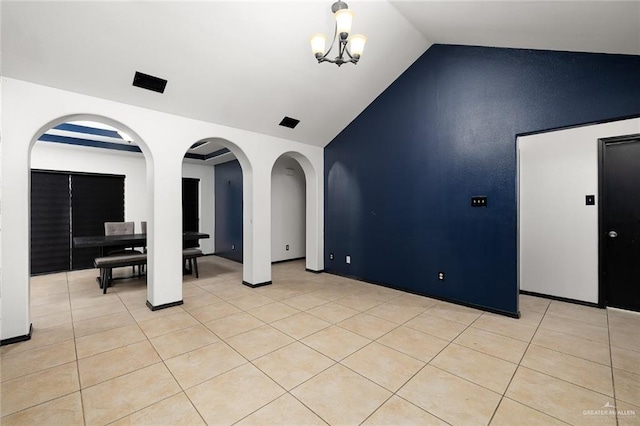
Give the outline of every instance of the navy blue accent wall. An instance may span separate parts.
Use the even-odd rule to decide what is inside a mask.
[[[239,262],[243,261],[243,185],[242,170],[238,160],[214,165],[215,187],[215,246],[216,254]]]
[[[640,114],[640,56],[629,56],[439,45],[434,45],[422,56],[325,148],[325,270],[513,315],[518,314],[517,255],[516,154],[515,138],[518,134],[607,120]],[[470,198],[475,195],[488,196],[487,207],[471,207]],[[439,270],[445,273],[444,281],[437,280]],[[344,262],[347,255],[351,255],[351,265]]]

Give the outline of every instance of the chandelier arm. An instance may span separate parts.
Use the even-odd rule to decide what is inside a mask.
[[[322,57],[322,58],[326,58],[332,50],[337,36],[337,24],[336,22],[334,32],[334,36],[329,49]],[[332,63],[334,63],[333,61]]]
[[[360,58],[361,57],[355,57],[349,52],[348,48],[345,48],[346,53],[350,59],[350,60],[344,62],[350,62],[354,64],[357,64]]]
[[[347,48],[347,40],[340,40],[340,42],[339,57],[342,59]]]
[[[345,46],[344,53],[345,51],[347,55],[350,59],[354,59],[354,58],[350,53],[347,47],[346,43],[345,42]]]
[[[337,63],[337,61],[330,59],[329,59],[325,57],[321,57],[319,58],[318,59],[318,63],[324,62],[335,63],[333,64]]]

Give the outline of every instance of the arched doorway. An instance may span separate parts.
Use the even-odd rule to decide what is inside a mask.
[[[277,265],[272,268],[272,275],[274,280],[284,277],[294,270],[304,269],[304,259],[306,255],[306,181],[304,171],[297,160],[288,155],[282,155],[274,163],[271,174],[271,248],[272,264]]]
[[[235,144],[224,138],[212,137],[200,140],[191,145],[185,154],[183,161],[183,204],[185,197],[185,184],[189,187],[198,187],[198,223],[199,231],[209,234],[211,238],[200,241],[200,247],[204,254],[213,254],[234,262],[205,262],[202,267],[205,277],[210,268],[210,275],[243,282],[243,270],[251,266],[245,256],[245,248],[251,245],[245,243],[246,239],[244,234],[245,208],[246,203],[251,203],[250,197],[252,169],[248,159],[242,150]],[[183,206],[183,221],[186,212]]]
[[[318,174],[310,160],[304,155],[298,152],[290,151],[280,155],[274,163],[272,169],[272,260],[276,262],[282,260],[300,259],[304,258],[303,266],[307,271],[320,272],[323,268],[321,235],[318,224],[321,220],[321,196],[318,183]]]
[[[28,316],[35,330],[55,327],[62,330],[71,325],[70,304],[86,303],[70,297],[85,288],[100,294],[95,282],[97,273],[93,266],[93,259],[99,254],[99,248],[81,249],[74,246],[73,237],[104,235],[104,221],[131,221],[140,233],[140,222],[147,220],[147,170],[151,165],[149,150],[140,137],[125,125],[105,117],[94,115],[71,115],[58,118],[41,127],[31,139],[28,155],[30,199],[28,211],[29,221],[28,256],[30,265],[28,289],[30,293]],[[131,301],[134,295],[139,298],[139,306],[143,308],[146,298],[146,286],[143,279],[138,281],[135,293],[127,293]],[[127,268],[126,272],[119,269],[114,275],[125,274],[130,278],[131,270]],[[52,298],[62,302],[51,305]],[[64,297],[63,289],[67,292],[66,303]],[[117,302],[112,297],[109,302]],[[124,305],[123,300],[116,303]]]

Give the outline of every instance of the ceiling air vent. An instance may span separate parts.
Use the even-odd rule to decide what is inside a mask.
[[[133,86],[139,87],[145,89],[161,93],[163,93],[167,84],[167,80],[166,80],[146,74],[140,72],[136,72],[134,78],[133,82]]]
[[[279,124],[281,126],[287,127],[292,129],[296,127],[300,121],[296,119],[285,116]]]

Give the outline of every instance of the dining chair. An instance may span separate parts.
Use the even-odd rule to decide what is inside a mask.
[[[141,228],[141,233],[146,234],[147,234],[147,223],[146,221],[142,221],[140,222]],[[143,249],[143,253],[147,253],[147,248],[146,243],[145,246],[141,249]],[[145,265],[139,265],[141,266],[143,274],[145,271]]]
[[[135,234],[135,223],[131,221],[132,222],[104,222],[105,236],[114,235],[131,235]],[[113,246],[115,247],[110,247],[106,253],[106,256],[128,254],[142,254],[142,252],[130,246]],[[142,276],[142,271],[139,265],[138,270],[138,276]],[[133,270],[135,276],[135,267],[134,265]],[[112,278],[110,275],[109,282]]]

